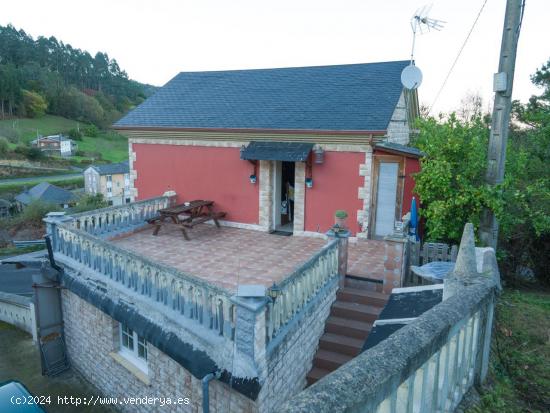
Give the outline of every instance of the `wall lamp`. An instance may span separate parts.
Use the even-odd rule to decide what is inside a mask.
[[[275,282],[267,291],[269,297],[271,298],[272,302],[276,302],[275,301],[280,295],[282,295],[282,289],[283,288],[279,287]]]
[[[257,161],[255,160],[249,160],[249,162],[253,165],[253,169],[252,173],[249,177],[250,183],[252,184],[256,184],[257,180]]]
[[[310,153],[306,161],[306,169],[305,184],[307,188],[311,188],[313,187],[312,168],[312,157]]]

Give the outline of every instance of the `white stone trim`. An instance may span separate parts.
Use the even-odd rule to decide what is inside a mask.
[[[108,354],[112,359],[122,366],[131,373],[143,383],[150,386],[150,380],[149,375],[142,370],[142,369],[137,366],[130,360],[126,357],[118,352],[112,352]]]
[[[376,320],[373,325],[374,326],[384,325],[401,324],[408,324],[415,320],[416,320],[416,316],[411,318],[404,318],[388,319]]]
[[[273,170],[273,162],[263,160],[259,162],[258,172],[259,176],[259,215],[258,222],[263,231],[269,231],[273,226]]]
[[[304,231],[305,227],[305,190],[306,192],[305,184],[306,166],[305,162],[295,162],[294,202],[293,232],[297,232]]]
[[[137,172],[134,167],[134,163],[136,160],[136,154],[133,150],[133,143],[130,139],[128,143],[129,149],[129,191],[131,202],[135,201],[138,195],[138,191],[135,185],[135,181],[137,178]]]
[[[370,218],[370,209],[372,197],[372,186],[373,150],[371,146],[369,146],[365,152],[365,162],[359,165],[359,175],[364,177],[363,186],[358,188],[358,199],[363,201],[362,209],[356,212],[357,221],[361,228],[360,232],[357,235],[358,238],[367,238],[368,234]]]
[[[434,290],[442,289],[444,288],[444,284],[433,284],[433,285],[405,287],[396,288],[392,289],[392,294],[404,293],[417,292],[421,291]]]
[[[244,145],[246,145],[255,138],[252,137],[248,140],[228,141],[197,139],[173,138],[143,138],[129,137],[129,143],[144,144],[157,144],[166,145],[189,146],[219,147],[226,148],[240,148]],[[369,144],[362,143],[360,144],[316,144],[315,147],[321,147],[324,151],[343,152],[367,152],[371,148]],[[276,141],[278,139],[274,138],[270,140]],[[298,137],[296,140],[301,141]]]
[[[269,230],[260,225],[254,224],[243,223],[231,221],[222,220],[218,220],[219,224],[222,226],[237,228],[256,231],[265,232]],[[212,221],[208,221],[204,223],[211,225],[215,225],[216,224]]]

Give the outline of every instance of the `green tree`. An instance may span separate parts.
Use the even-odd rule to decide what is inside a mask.
[[[25,112],[28,117],[35,118],[44,116],[48,105],[45,99],[38,93],[26,90],[22,90],[22,94],[23,98],[22,101]]]
[[[415,176],[416,190],[422,203],[421,215],[426,218],[427,239],[458,243],[464,222],[473,222],[477,227],[482,209],[488,207],[494,210],[499,221],[499,255],[504,272],[508,277],[533,271],[540,280],[550,282],[550,275],[547,270],[550,266],[550,148],[550,60],[532,78],[533,82],[543,89],[541,95],[532,97],[527,104],[514,103],[514,120],[508,143],[504,183],[496,187],[490,187],[485,182],[489,129],[488,122],[477,116],[470,120],[460,120],[453,114],[444,120],[431,118],[422,119],[418,121],[419,134],[412,142],[427,154],[421,161],[422,171]]]
[[[550,275],[547,270],[550,266],[550,167],[550,94],[550,60],[532,76],[532,82],[543,90],[539,96],[532,96],[527,104],[523,105],[514,101],[513,110],[513,125],[508,146],[503,197],[505,209],[499,216],[501,230],[499,240],[501,253],[505,255],[505,270],[510,273],[522,272],[528,267],[540,278],[550,283]]]
[[[471,222],[478,226],[480,214],[484,206],[497,206],[495,192],[484,181],[486,165],[486,155],[489,131],[487,124],[478,116],[469,121],[461,121],[453,113],[444,122],[435,118],[419,119],[418,124],[419,134],[412,143],[427,154],[421,160],[422,170],[415,177],[415,189],[422,203],[421,213],[426,219],[427,238],[434,240],[453,242],[459,242],[465,222]]]

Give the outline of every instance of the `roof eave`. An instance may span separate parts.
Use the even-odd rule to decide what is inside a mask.
[[[247,133],[259,133],[282,134],[309,134],[332,135],[355,135],[359,136],[370,135],[385,135],[388,130],[327,130],[305,129],[272,129],[250,128],[194,128],[172,127],[157,127],[135,126],[123,126],[113,125],[113,129],[123,131],[125,130],[130,131],[134,130],[139,131],[166,131],[205,132]]]

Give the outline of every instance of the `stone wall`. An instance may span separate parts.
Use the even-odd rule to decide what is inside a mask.
[[[404,145],[408,145],[410,138],[410,129],[406,99],[404,93],[402,93],[387,128],[388,141]]]
[[[133,405],[119,406],[120,410],[131,412],[202,412],[202,391],[201,382],[176,362],[152,345],[148,343],[148,374],[143,373],[129,362],[119,355],[119,323],[101,311],[67,290],[62,291],[62,304],[67,350],[72,367],[78,371],[107,397],[154,397],[189,398],[189,404],[176,406],[144,405]],[[223,383],[213,379],[210,383],[210,409],[211,413],[222,412],[256,412],[256,403],[231,389]]]
[[[312,367],[312,362],[325,327],[325,322],[329,315],[331,306],[335,300],[339,277],[335,277],[299,312],[289,324],[285,326],[279,335],[282,339],[275,338],[267,347],[266,365],[262,366],[262,374],[267,376],[257,400],[260,412],[273,412],[278,411],[284,402],[305,388],[307,374]]]

